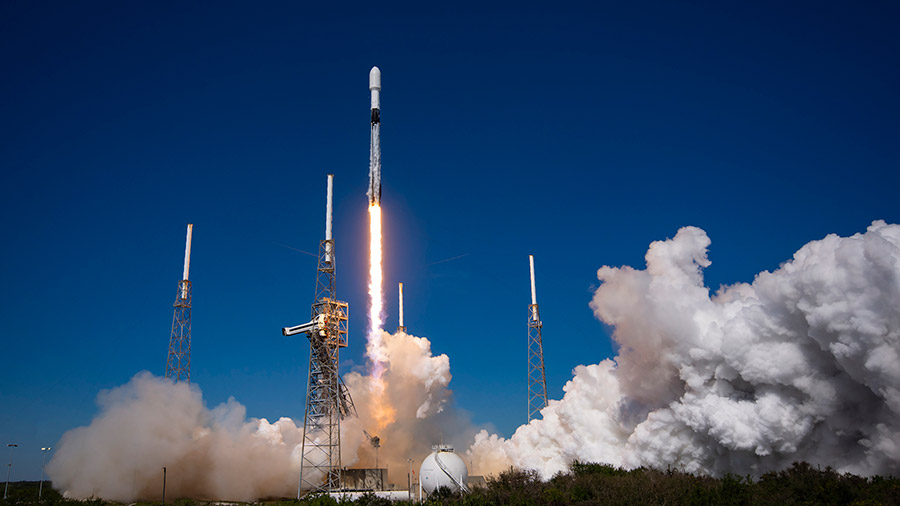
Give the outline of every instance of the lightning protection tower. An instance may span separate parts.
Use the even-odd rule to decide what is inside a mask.
[[[396,332],[403,332],[405,333],[407,329],[404,323],[403,295],[403,284],[401,281],[399,284],[399,324]]]
[[[183,381],[190,382],[191,358],[191,306],[192,300],[191,283],[188,279],[189,275],[190,258],[192,231],[192,224],[187,224],[187,231],[183,275],[183,279],[179,281],[174,304],[174,313],[169,345],[165,378],[171,378],[174,382]]]
[[[348,316],[348,304],[335,298],[335,270],[334,241],[332,237],[332,193],[333,175],[329,173],[327,185],[326,238],[320,242],[315,294],[316,299],[312,307],[312,319],[309,323],[282,329],[283,334],[287,336],[306,332],[310,341],[309,370],[304,426],[304,437],[301,449],[301,464],[297,495],[299,499],[303,490],[314,492],[330,492],[341,488],[340,420],[356,413],[350,395],[338,374],[339,350],[347,346]]]
[[[531,294],[532,302],[529,306],[528,327],[528,413],[527,422],[537,417],[542,409],[547,405],[547,395],[542,343],[542,323],[540,319],[538,305],[536,301],[536,294],[533,255],[529,255],[531,283]]]

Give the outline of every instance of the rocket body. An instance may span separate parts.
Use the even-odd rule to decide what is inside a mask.
[[[369,84],[371,99],[371,122],[370,155],[369,188],[367,192],[370,206],[375,205],[380,205],[381,195],[381,163],[380,140],[380,107],[381,73],[379,67],[373,67],[370,72],[369,79]]]

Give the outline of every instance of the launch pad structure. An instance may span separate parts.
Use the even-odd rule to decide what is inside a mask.
[[[191,283],[189,279],[189,274],[192,230],[192,224],[188,224],[187,229],[183,276],[178,285],[174,307],[173,320],[169,344],[165,377],[170,378],[175,382],[184,381],[190,383],[191,363],[191,308],[192,300]]]
[[[315,291],[315,301],[312,305],[310,322],[293,327],[282,328],[284,336],[306,333],[310,342],[309,368],[304,423],[304,436],[301,448],[301,462],[297,497],[300,498],[303,490],[310,492],[332,492],[341,489],[340,421],[348,416],[357,414],[348,390],[340,379],[338,371],[340,349],[348,346],[348,303],[335,299],[335,268],[334,241],[332,237],[332,195],[333,175],[329,173],[327,190],[326,237],[320,242]]]
[[[542,342],[542,323],[540,319],[539,310],[536,298],[534,263],[533,255],[529,255],[531,282],[531,292],[532,302],[529,306],[528,327],[528,413],[527,420],[528,422],[540,415],[540,411],[548,404]]]

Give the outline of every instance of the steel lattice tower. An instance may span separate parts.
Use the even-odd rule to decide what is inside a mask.
[[[333,175],[328,174],[326,239],[320,242],[314,304],[311,312],[312,320],[307,324],[283,330],[284,335],[306,332],[310,341],[309,369],[298,494],[299,499],[302,490],[330,492],[341,488],[340,422],[343,418],[356,413],[352,400],[338,373],[339,350],[348,345],[348,303],[335,299],[335,278],[334,245],[331,232],[332,198],[332,187]]]
[[[536,296],[533,255],[529,255],[531,279],[531,288],[532,302],[529,306],[528,327],[528,416],[526,420],[530,421],[538,416],[540,411],[548,404],[542,342],[542,328]]]
[[[190,382],[191,360],[191,306],[192,300],[191,283],[188,279],[189,271],[192,230],[192,224],[187,224],[186,244],[183,275],[183,279],[178,282],[176,297],[174,304],[174,313],[169,345],[165,378],[171,378],[174,382],[183,381]]]

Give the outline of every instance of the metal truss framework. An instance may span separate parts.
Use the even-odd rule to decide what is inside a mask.
[[[171,378],[174,382],[183,381],[190,382],[191,364],[191,304],[192,300],[191,287],[191,282],[187,280],[179,281],[174,307],[174,313],[168,353],[165,378]]]
[[[319,258],[316,285],[316,301],[312,307],[312,321],[324,314],[324,324],[317,330],[308,334],[310,345],[309,370],[300,475],[298,490],[298,499],[302,489],[311,492],[330,492],[341,488],[340,420],[350,415],[357,415],[352,400],[338,373],[339,349],[348,346],[348,303],[335,300],[334,240],[327,239],[320,242]]]
[[[547,394],[545,373],[542,344],[542,325],[537,304],[530,304],[529,308],[528,325],[528,416],[526,420],[530,421],[538,416],[540,412],[547,404]]]

